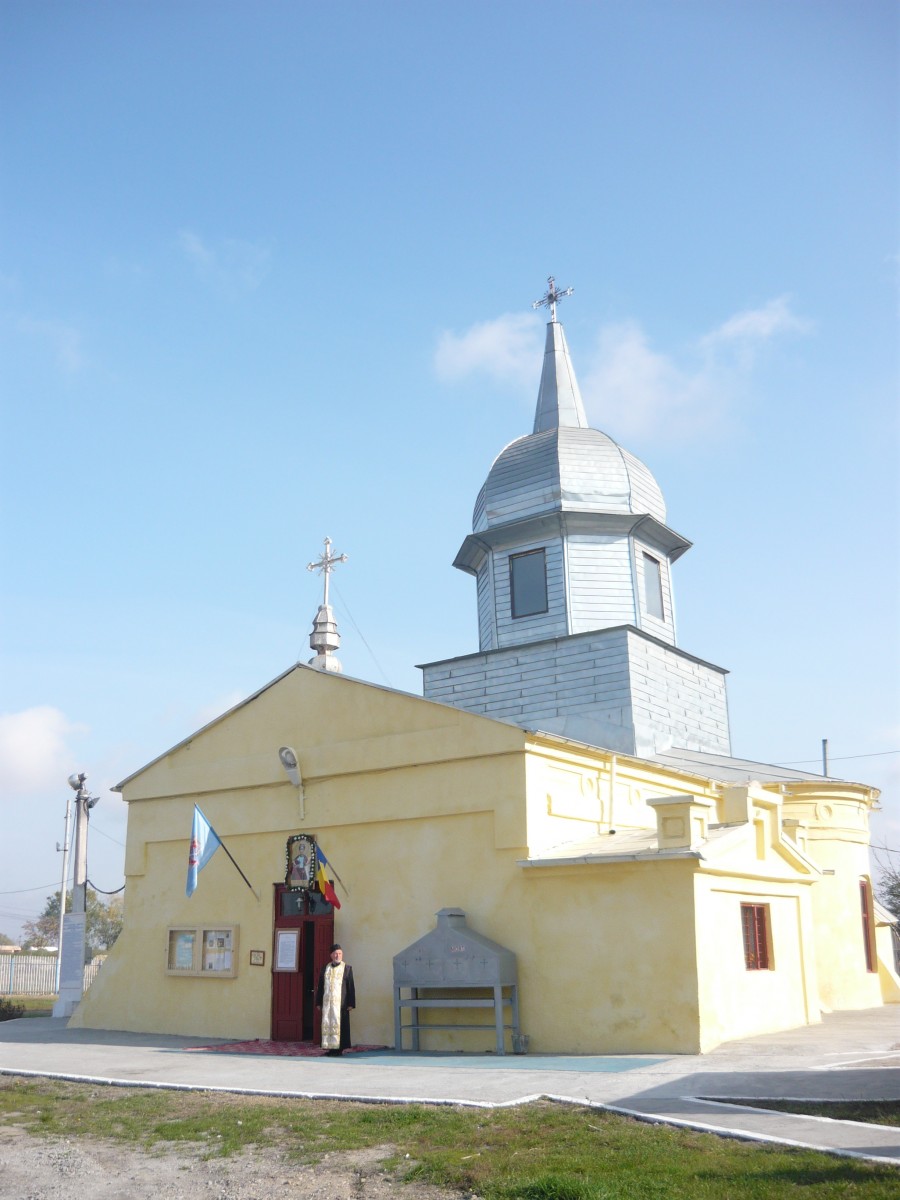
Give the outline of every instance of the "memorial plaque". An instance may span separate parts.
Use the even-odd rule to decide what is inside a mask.
[[[86,915],[82,913],[66,913],[63,926],[63,943],[61,949],[60,987],[61,991],[77,990],[79,996],[83,991]]]

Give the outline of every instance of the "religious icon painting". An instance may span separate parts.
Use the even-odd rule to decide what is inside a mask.
[[[315,880],[317,867],[315,839],[308,835],[294,835],[287,840],[287,863],[285,885],[288,889],[305,891],[311,887]]]

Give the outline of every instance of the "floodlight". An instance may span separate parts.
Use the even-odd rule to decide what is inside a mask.
[[[78,774],[73,774],[68,777],[68,784],[76,792],[80,790],[86,779],[86,775],[84,773]]]
[[[301,776],[295,751],[291,747],[284,746],[279,748],[279,757],[291,783],[297,787],[301,787]]]

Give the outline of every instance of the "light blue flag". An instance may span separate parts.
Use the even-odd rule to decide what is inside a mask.
[[[190,898],[197,886],[199,871],[205,866],[222,843],[200,809],[195,805],[194,809],[187,878],[186,895]]]

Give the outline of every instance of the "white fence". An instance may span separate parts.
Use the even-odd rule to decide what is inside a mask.
[[[42,955],[13,954],[0,956],[0,996],[48,996],[57,994],[57,955]],[[88,989],[102,965],[103,958],[96,958],[84,967],[84,990]]]

